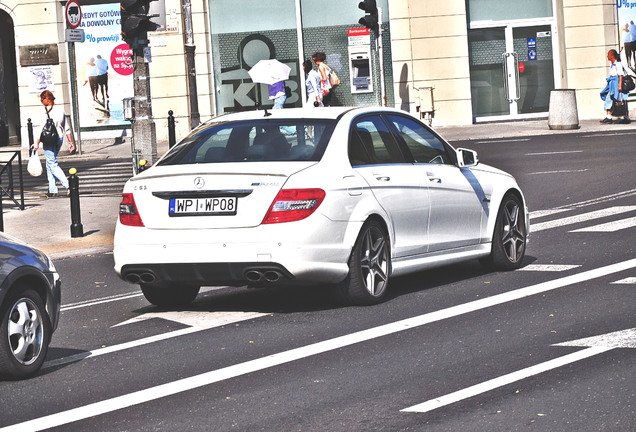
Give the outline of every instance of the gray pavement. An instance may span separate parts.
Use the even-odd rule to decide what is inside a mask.
[[[3,211],[4,231],[50,254],[54,259],[69,256],[90,254],[95,252],[112,250],[113,238],[121,197],[117,195],[93,195],[81,196],[80,205],[83,237],[71,238],[71,227],[70,200],[66,197],[49,198],[41,194],[29,193],[25,194],[25,210],[20,210],[10,201],[4,200]],[[456,127],[440,127],[435,129],[450,142],[461,140],[512,139],[520,137],[536,135],[586,133],[602,131],[614,132],[632,130],[636,130],[636,123],[628,125],[613,124],[609,125],[600,124],[598,120],[580,121],[580,129],[568,130],[550,130],[546,119],[540,120],[480,124]],[[62,150],[59,156],[60,162],[64,168],[70,168],[73,161],[90,158],[106,159],[111,158],[131,158],[130,144],[124,139],[118,138],[84,139],[82,145],[82,154],[69,155],[67,150]],[[168,147],[166,142],[158,144],[158,155],[164,154]],[[29,152],[22,148],[22,156],[26,160]],[[20,150],[6,147],[2,150]]]

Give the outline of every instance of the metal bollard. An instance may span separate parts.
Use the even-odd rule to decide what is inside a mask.
[[[175,119],[173,115],[173,111],[169,109],[168,116],[168,130],[169,144],[169,148],[171,148],[176,144],[175,125]]]
[[[29,143],[29,147],[33,145],[34,144],[33,125],[31,119],[32,118],[28,118],[27,124],[28,134]]]
[[[72,238],[83,237],[83,227],[81,223],[81,217],[79,197],[79,179],[76,175],[77,170],[74,167],[69,170],[70,177],[68,178],[69,182],[70,198],[71,220],[70,230]]]

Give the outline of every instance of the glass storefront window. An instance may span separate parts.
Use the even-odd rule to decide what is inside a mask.
[[[552,0],[467,0],[467,4],[468,22],[483,21],[498,21],[537,18],[553,17]]]
[[[215,0],[210,3],[210,13],[212,40],[213,46],[212,50],[218,114],[255,109],[257,103],[270,108],[273,104],[269,97],[267,84],[253,83],[247,71],[262,59],[277,59],[291,68],[289,79],[285,81],[287,96],[285,107],[302,106],[300,85],[301,77],[297,32],[295,0],[258,1],[248,0]]]
[[[304,85],[302,67],[303,59],[311,59],[313,53],[320,51],[326,53],[328,66],[338,74],[341,84],[334,92],[332,104],[352,106],[380,104],[380,74],[374,35],[369,41],[373,72],[373,91],[363,94],[353,94],[350,84],[350,62],[348,29],[361,27],[358,21],[365,13],[357,7],[359,2],[344,3],[340,0],[215,0],[209,2],[213,61],[217,113],[252,110],[258,102],[267,108],[273,105],[269,98],[267,85],[253,83],[247,72],[258,60],[274,58],[288,65],[291,69],[290,78],[284,82],[288,92],[285,107],[299,107],[303,105],[302,97]],[[387,83],[392,83],[391,45],[388,24],[389,19],[388,0],[377,0],[377,6],[383,10],[383,36],[385,79]],[[387,85],[387,102],[391,104],[393,97],[393,85]]]

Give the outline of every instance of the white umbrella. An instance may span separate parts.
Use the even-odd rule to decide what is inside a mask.
[[[261,60],[254,65],[248,72],[253,82],[257,83],[270,84],[270,85],[280,81],[288,79],[291,69],[290,67],[274,59],[269,59],[267,60]]]

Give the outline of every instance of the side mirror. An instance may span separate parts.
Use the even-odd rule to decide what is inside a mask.
[[[462,168],[465,167],[469,167],[476,166],[479,162],[477,152],[468,149],[462,148],[458,148],[456,151],[458,163],[458,167]]]

